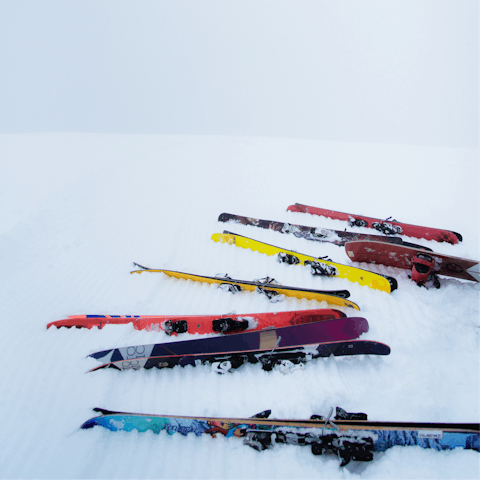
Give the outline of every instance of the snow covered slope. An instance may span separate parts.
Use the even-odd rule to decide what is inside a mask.
[[[371,265],[366,268],[396,277],[400,287],[390,295],[342,280],[312,277],[305,268],[277,263],[273,257],[211,241],[209,236],[226,228],[216,220],[221,211],[326,228],[344,229],[342,222],[285,211],[288,205],[297,202],[339,210],[454,230],[465,238],[458,246],[415,240],[439,252],[479,259],[479,233],[478,150],[358,144],[265,138],[139,135],[34,134],[0,136],[0,197],[1,333],[4,365],[0,372],[0,478],[285,478],[479,478],[479,452],[470,451],[435,452],[415,447],[397,447],[376,456],[373,464],[350,464],[342,470],[333,456],[315,457],[305,448],[279,445],[260,454],[233,438],[197,438],[192,436],[114,433],[98,428],[82,432],[78,427],[93,414],[92,407],[151,413],[215,416],[249,416],[271,407],[273,417],[302,418],[326,413],[332,405],[368,413],[371,420],[479,422],[479,285],[445,278],[439,291],[420,288],[408,279],[406,271]],[[243,280],[273,275],[281,283],[303,287],[348,289],[371,328],[362,338],[385,342],[393,349],[389,357],[326,358],[311,362],[302,370],[287,375],[250,365],[220,377],[207,367],[121,372],[107,370],[84,374],[97,363],[86,355],[110,347],[172,341],[162,333],[135,331],[132,326],[108,326],[101,330],[45,329],[47,323],[74,314],[198,314],[289,310],[324,307],[316,302],[291,299],[275,304],[248,292],[235,296],[208,285],[172,279],[161,275],[129,275],[133,260],[147,266],[211,275],[222,272]],[[229,230],[273,244],[349,264],[344,249],[250,227],[228,225]]]

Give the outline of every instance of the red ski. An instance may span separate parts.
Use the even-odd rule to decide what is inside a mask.
[[[179,333],[224,333],[239,332],[243,330],[253,331],[263,329],[267,327],[276,327],[276,328],[341,318],[346,316],[342,311],[334,309],[311,309],[313,310],[291,311],[247,314],[205,315],[165,315],[161,316],[119,315],[74,315],[62,320],[52,322],[47,325],[47,329],[53,326],[58,328],[62,327],[91,328],[96,326],[100,329],[107,325],[127,324],[132,323],[135,329],[151,331],[164,331],[169,335],[175,335]]]
[[[372,263],[412,270],[411,278],[420,285],[425,284],[430,274],[437,274],[478,282],[480,281],[479,268],[479,262],[474,260],[465,259],[414,248],[382,242],[358,241],[346,243],[345,248],[347,254],[352,261],[357,262]]]
[[[326,209],[298,204],[288,206],[287,211],[306,213],[348,222],[350,227],[358,226],[372,228],[386,235],[396,235],[401,234],[406,236],[456,244],[462,240],[462,236],[458,233],[447,230],[414,225],[399,222],[396,220],[372,218],[361,215],[349,214]]]

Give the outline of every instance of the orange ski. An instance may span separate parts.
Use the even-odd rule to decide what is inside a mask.
[[[224,333],[239,332],[243,330],[252,331],[271,327],[275,328],[309,323],[338,318],[342,318],[346,316],[342,311],[334,309],[310,309],[312,310],[290,311],[244,314],[206,315],[165,315],[161,316],[147,315],[74,315],[62,320],[55,321],[48,324],[47,329],[53,326],[58,328],[63,327],[90,328],[95,327],[102,328],[106,325],[132,324],[136,330],[163,331],[169,335],[175,335],[179,333]]]

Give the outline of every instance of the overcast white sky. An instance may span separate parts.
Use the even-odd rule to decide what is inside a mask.
[[[0,0],[0,133],[47,132],[163,133],[277,136],[348,141],[477,147],[479,123],[479,21],[478,0],[169,0],[81,0]]]

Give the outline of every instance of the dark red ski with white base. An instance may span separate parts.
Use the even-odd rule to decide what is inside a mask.
[[[456,257],[404,246],[381,242],[356,241],[346,243],[345,248],[347,254],[353,262],[380,264],[405,269],[412,270],[411,278],[419,285],[425,284],[431,274],[438,274],[471,281],[476,282],[480,282],[479,261]]]

